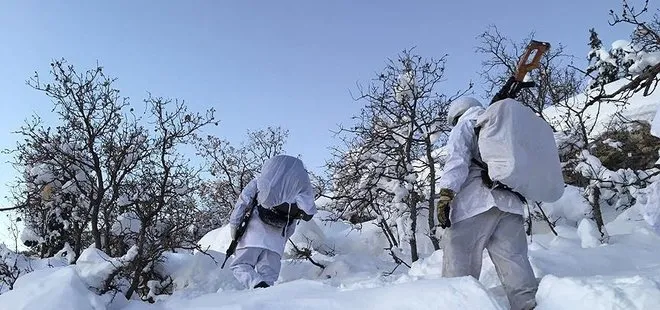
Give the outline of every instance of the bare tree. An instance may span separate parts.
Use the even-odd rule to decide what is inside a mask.
[[[192,143],[198,131],[204,126],[214,123],[213,110],[208,110],[206,114],[190,113],[182,102],[174,102],[160,98],[148,98],[147,103],[153,116],[155,134],[150,141],[150,155],[140,166],[132,181],[132,193],[129,197],[129,211],[137,216],[140,225],[136,238],[137,254],[130,267],[131,284],[125,294],[129,299],[136,290],[141,290],[141,296],[145,296],[149,290],[148,281],[153,278],[144,275],[154,272],[155,263],[160,260],[163,252],[179,247],[194,246],[196,241],[190,238],[189,228],[194,224],[195,205],[191,198],[199,182],[196,171],[192,170],[186,157],[177,152],[177,148],[186,143]],[[173,108],[168,108],[173,103]]]
[[[411,261],[416,261],[418,257],[416,236],[420,217],[428,219],[429,228],[425,233],[430,237],[435,247],[440,247],[435,235],[435,196],[436,170],[435,142],[449,130],[445,125],[446,110],[451,100],[465,92],[458,93],[452,98],[437,93],[437,87],[444,77],[445,56],[439,59],[425,59],[407,50],[400,54],[396,60],[390,60],[381,74],[366,88],[358,85],[359,95],[356,100],[366,102],[360,114],[355,118],[358,124],[349,128],[340,128],[339,132],[344,134],[345,149],[335,149],[335,159],[329,163],[333,185],[332,193],[333,207],[340,215],[347,216],[355,221],[375,218],[390,243],[390,252],[397,263],[403,262],[399,249],[400,244],[408,243]]]
[[[117,266],[104,281],[103,287],[96,288],[99,292],[120,291],[129,298],[137,292],[146,301],[154,289],[167,290],[171,287],[166,276],[160,274],[157,268],[165,251],[176,251],[195,248],[197,240],[195,225],[200,217],[196,199],[200,186],[199,170],[194,169],[188,156],[183,155],[180,148],[199,139],[197,136],[202,127],[215,123],[213,109],[201,114],[190,112],[184,102],[150,97],[145,102],[147,108],[143,116],[136,116],[126,100],[119,99],[118,90],[111,87],[114,80],[104,76],[101,66],[81,74],[63,62],[52,63],[54,83],[42,84],[37,75],[28,83],[53,99],[55,111],[59,117],[57,126],[53,129],[44,126],[38,117],[33,118],[17,132],[24,138],[12,152],[16,167],[21,172],[15,192],[17,210],[22,216],[26,225],[23,239],[39,250],[42,256],[50,256],[59,251],[74,252],[69,257],[71,263],[90,242],[97,248],[116,258]],[[129,283],[127,288],[117,283]]]
[[[330,180],[328,176],[324,174],[317,174],[309,170],[310,178],[311,182],[315,192],[315,198],[319,198],[324,196],[331,188]]]
[[[531,71],[528,77],[536,83],[536,87],[523,89],[518,98],[521,102],[529,107],[540,116],[544,118],[543,111],[546,107],[568,100],[582,90],[582,78],[579,71],[570,66],[573,57],[565,53],[563,45],[559,44],[544,54],[541,60],[540,69]],[[479,53],[484,54],[486,58],[482,63],[482,69],[480,73],[486,85],[486,95],[491,98],[515,71],[518,61],[523,54],[529,41],[534,38],[534,33],[529,34],[522,42],[516,42],[502,34],[495,26],[491,26],[478,37],[480,43],[475,50]]]
[[[629,97],[630,93],[637,92],[643,90],[645,95],[652,93],[657,87],[660,77],[660,63],[647,63],[643,58],[646,53],[660,50],[660,19],[656,13],[649,22],[641,19],[649,10],[649,1],[645,0],[640,8],[636,8],[629,4],[627,0],[623,0],[620,14],[610,9],[610,14],[611,18],[610,25],[626,24],[634,26],[635,30],[632,37],[634,42],[642,52],[637,66],[633,65],[633,72],[636,76],[630,80],[630,82],[622,86],[615,91],[601,94],[593,97],[590,101],[607,100],[615,99],[618,97]]]
[[[59,123],[55,128],[45,126],[37,115],[27,122],[18,132],[24,139],[14,150],[16,168],[24,173],[18,181],[20,189],[27,192],[17,195],[17,204],[22,207],[42,204],[51,210],[47,216],[60,233],[73,232],[71,243],[79,255],[82,245],[83,233],[89,224],[91,237],[97,248],[105,248],[110,254],[110,244],[106,242],[118,196],[118,185],[135,167],[140,158],[145,156],[144,143],[146,134],[132,115],[127,99],[119,97],[119,90],[113,88],[114,79],[107,77],[100,66],[80,74],[73,66],[62,60],[51,63],[52,82],[42,83],[38,74],[28,81],[28,85],[42,92],[52,100]],[[31,215],[28,210],[25,217]]]

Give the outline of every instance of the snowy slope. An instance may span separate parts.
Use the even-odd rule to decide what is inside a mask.
[[[626,101],[626,104],[609,102],[598,105],[599,104],[592,105],[586,110],[585,115],[588,119],[587,124],[594,127],[590,137],[594,137],[603,132],[610,123],[617,120],[614,116],[619,111],[624,118],[635,120],[641,120],[651,122],[655,116],[657,108],[660,103],[660,91],[656,91],[645,97],[642,91],[636,93]],[[553,125],[559,124],[571,114],[567,108],[563,107],[552,106],[545,109],[543,112],[544,117]],[[573,108],[578,108],[584,104],[587,100],[586,94],[581,94],[567,100]],[[612,93],[627,83],[629,80],[623,79],[609,84],[605,86],[606,93]],[[560,130],[566,130],[562,126],[558,126]],[[623,95],[612,99],[621,99]],[[597,94],[593,92],[592,96]]]

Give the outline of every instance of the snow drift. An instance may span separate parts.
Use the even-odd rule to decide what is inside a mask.
[[[329,246],[334,252],[323,254],[315,251],[313,258],[326,266],[322,269],[303,259],[290,258],[284,259],[282,272],[277,284],[271,288],[259,290],[240,290],[229,269],[218,268],[225,256],[220,251],[210,250],[205,253],[168,253],[158,269],[173,278],[174,291],[172,295],[156,295],[154,305],[136,300],[126,300],[120,295],[99,295],[90,287],[113,266],[131,257],[111,258],[94,248],[87,249],[81,257],[81,265],[53,267],[42,265],[40,269],[19,278],[14,290],[0,295],[0,309],[125,309],[129,310],[206,309],[418,309],[507,309],[508,305],[494,267],[485,252],[480,281],[468,277],[447,279],[441,277],[442,251],[434,251],[413,264],[410,269],[395,266],[380,246],[378,229],[353,230],[347,223],[327,223],[315,218],[313,228],[299,229],[319,250]],[[585,235],[576,228],[564,225],[557,227],[558,237],[548,234],[534,235],[530,244],[530,259],[540,284],[537,296],[540,309],[588,308],[593,309],[654,309],[659,300],[660,266],[656,261],[660,254],[660,239],[633,209],[608,223],[608,230],[619,232],[611,235],[610,244],[583,247]],[[226,227],[207,234],[200,242],[224,252]]]

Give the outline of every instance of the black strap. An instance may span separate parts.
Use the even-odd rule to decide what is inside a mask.
[[[526,198],[521,194],[514,190],[508,186],[498,181],[494,181],[490,178],[488,173],[488,169],[485,163],[479,160],[473,159],[472,162],[478,166],[481,170],[481,175],[482,181],[486,187],[492,189],[496,189],[505,190],[510,192],[517,196],[523,203],[527,202]]]
[[[508,186],[498,181],[493,181],[490,177],[488,171],[488,167],[486,163],[476,158],[472,158],[471,162],[476,165],[481,169],[481,175],[482,181],[487,188],[494,189],[499,189],[509,191],[518,197],[523,203],[528,203],[525,197]],[[478,137],[481,127],[475,127],[475,132],[478,141]]]

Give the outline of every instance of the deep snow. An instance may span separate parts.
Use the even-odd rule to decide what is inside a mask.
[[[396,269],[382,249],[383,241],[376,230],[367,226],[360,232],[343,223],[326,223],[320,217],[300,227],[295,238],[302,240],[313,239],[316,248],[333,250],[325,254],[315,253],[314,259],[327,266],[324,271],[304,260],[287,258],[277,285],[271,288],[245,291],[240,289],[227,268],[220,270],[219,265],[224,258],[222,252],[229,241],[226,226],[211,232],[199,242],[213,249],[205,253],[170,253],[161,268],[172,275],[177,291],[171,296],[157,296],[155,305],[136,300],[126,301],[122,296],[98,295],[88,288],[96,279],[93,275],[108,272],[109,262],[116,264],[122,259],[105,257],[95,249],[87,249],[77,266],[43,267],[20,278],[13,290],[0,295],[0,309],[125,309],[129,310],[212,309],[507,309],[507,301],[493,266],[485,252],[481,281],[468,278],[441,279],[442,251],[428,253],[408,269],[402,266]],[[660,239],[642,218],[636,205],[608,223],[607,228],[611,233],[609,244],[601,245],[588,240],[590,234],[580,233],[575,226],[558,226],[559,238],[549,234],[534,234],[530,242],[530,259],[540,284],[537,296],[540,309],[654,309],[660,302]]]

